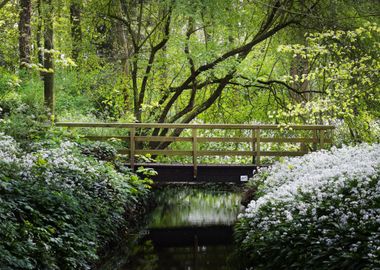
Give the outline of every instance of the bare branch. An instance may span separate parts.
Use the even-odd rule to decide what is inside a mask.
[[[168,15],[166,21],[164,31],[164,36],[162,40],[156,45],[152,47],[149,58],[145,73],[142,82],[138,100],[138,105],[137,103],[138,108],[140,108],[144,101],[147,83],[155,58],[157,52],[165,46],[169,39],[171,16],[172,7],[170,7]]]
[[[244,45],[229,51],[224,54],[213,61],[207,64],[201,66],[183,82],[180,86],[172,88],[173,91],[179,90],[179,91],[188,86],[194,79],[197,76],[203,72],[207,71],[213,68],[218,64],[224,61],[233,56],[238,55],[240,59],[244,59],[254,46],[276,33],[282,29],[296,22],[295,20],[291,20],[278,25],[272,29],[266,32],[260,32],[248,43]]]
[[[181,118],[184,115],[192,110],[194,106],[194,103],[197,91],[197,82],[195,77],[192,83],[192,89],[189,100],[188,105],[169,120],[169,122],[174,122]],[[193,19],[189,16],[188,23],[188,27],[186,35],[187,39],[187,41],[184,50],[185,53],[189,63],[191,75],[195,72],[195,65],[193,60],[190,54],[189,45],[190,38],[192,34],[192,33],[196,32],[194,30],[194,24]]]
[[[298,91],[298,90],[294,88],[282,81],[276,80],[272,80],[266,81],[258,80],[257,82],[265,85],[278,84],[285,86],[285,87],[293,92],[297,93],[297,94],[301,95],[305,93],[316,93],[323,94],[323,92],[321,91],[316,90]]]
[[[252,41],[242,46],[227,52],[212,62],[204,65],[195,70],[180,86],[171,88],[171,91],[175,93],[168,102],[163,110],[159,119],[159,122],[164,122],[168,113],[173,105],[180,96],[185,89],[189,89],[190,83],[194,81],[201,73],[214,68],[218,64],[226,60],[231,56],[238,55],[240,61],[244,60],[254,46],[259,43],[278,32],[282,29],[296,22],[292,20],[293,21],[288,21],[278,25],[272,29],[268,31],[263,33],[259,33],[254,37]],[[223,81],[228,75],[220,80]],[[231,71],[235,72],[236,68]]]
[[[118,20],[122,22],[126,25],[127,29],[128,32],[131,37],[131,39],[133,46],[135,50],[139,47],[138,46],[135,36],[135,33],[133,31],[129,20],[113,14],[107,14],[107,16],[113,19],[114,19]],[[124,10],[124,14],[126,11]]]

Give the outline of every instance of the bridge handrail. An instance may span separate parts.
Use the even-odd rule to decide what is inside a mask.
[[[331,125],[286,125],[264,124],[188,124],[166,123],[111,123],[101,122],[97,123],[87,122],[56,122],[54,125],[64,127],[97,127],[120,128],[166,128],[201,129],[279,129],[283,128],[283,129],[306,130],[325,130],[334,129],[335,127]]]
[[[308,153],[306,143],[313,143],[313,149],[320,149],[324,148],[325,144],[332,143],[332,140],[326,136],[328,131],[336,128],[331,125],[290,125],[256,124],[188,124],[166,123],[102,123],[80,122],[56,122],[55,126],[59,127],[76,128],[125,128],[129,129],[129,136],[95,136],[87,135],[86,138],[94,140],[104,140],[114,138],[124,140],[129,142],[129,149],[124,149],[119,153],[129,154],[130,162],[130,166],[133,171],[135,164],[135,155],[151,154],[156,155],[173,156],[191,156],[195,179],[197,175],[198,157],[203,156],[252,156],[254,164],[259,167],[261,156],[298,156]],[[245,142],[251,144],[253,150],[247,151],[231,150],[227,151],[219,150],[199,150],[198,144],[206,142]],[[251,130],[251,136],[237,137],[199,137],[197,131],[201,129],[230,129]],[[161,143],[176,142],[176,141],[191,142],[193,149],[185,150],[159,149],[136,149],[137,142],[157,142]],[[155,136],[143,136],[136,134],[136,130],[141,128],[162,129],[191,129],[191,136],[182,137],[157,135]],[[260,133],[261,130],[285,130],[312,131],[312,137],[263,137]],[[301,149],[298,151],[266,151],[260,148],[262,143],[300,143]]]

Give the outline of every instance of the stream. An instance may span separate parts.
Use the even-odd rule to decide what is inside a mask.
[[[123,260],[123,256],[119,254],[108,263],[108,267],[104,266],[100,269],[131,270],[234,270],[230,258],[234,251],[233,242],[233,225],[241,209],[241,193],[238,189],[225,186],[212,186],[208,187],[192,186],[166,186],[154,191],[156,206],[147,217],[145,226],[141,231],[137,241],[133,245],[126,243],[130,255],[128,260]]]

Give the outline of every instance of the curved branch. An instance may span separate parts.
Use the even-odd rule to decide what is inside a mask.
[[[325,92],[315,90],[299,91],[298,90],[294,88],[282,81],[276,80],[272,80],[266,81],[258,80],[257,82],[265,85],[278,84],[285,86],[285,87],[293,92],[297,93],[297,94],[301,95],[305,93],[317,93],[322,94]]]
[[[179,119],[184,115],[189,112],[193,109],[196,95],[197,91],[197,82],[195,77],[192,83],[192,89],[189,100],[188,105],[182,110],[172,117],[169,121],[170,122],[174,122]],[[189,43],[192,33],[194,33],[194,28],[193,19],[189,16],[188,23],[188,27],[186,35],[187,39],[186,45],[185,46],[184,51],[187,57],[188,63],[189,61],[190,71],[192,75],[195,71],[195,65],[193,60],[190,54]]]
[[[258,33],[252,40],[252,41],[240,47],[234,49],[224,54],[210,63],[201,66],[192,73],[180,86],[171,88],[170,91],[175,93],[166,105],[159,118],[159,122],[164,122],[168,113],[173,105],[185,89],[189,89],[190,83],[194,81],[202,72],[209,70],[213,68],[218,64],[226,60],[231,56],[238,55],[240,61],[244,60],[254,46],[273,35],[284,28],[296,22],[295,20],[291,20],[278,25],[272,29],[266,32],[262,33]]]
[[[171,13],[172,7],[170,7],[169,14],[168,12],[166,23],[165,22],[164,36],[162,40],[156,45],[152,47],[149,58],[145,73],[143,77],[137,105],[139,109],[140,108],[144,101],[146,89],[147,84],[150,72],[151,72],[152,68],[157,52],[163,48],[165,46],[169,39],[170,28],[171,18]]]

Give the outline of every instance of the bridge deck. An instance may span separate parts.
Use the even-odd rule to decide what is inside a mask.
[[[244,182],[249,178],[253,176],[257,169],[256,165],[215,164],[198,164],[198,169],[196,177],[194,178],[193,164],[173,164],[151,163],[139,163],[134,165],[137,167],[142,166],[145,168],[153,168],[158,174],[152,177],[153,180],[158,183],[199,183],[208,182],[231,183],[240,183]]]

